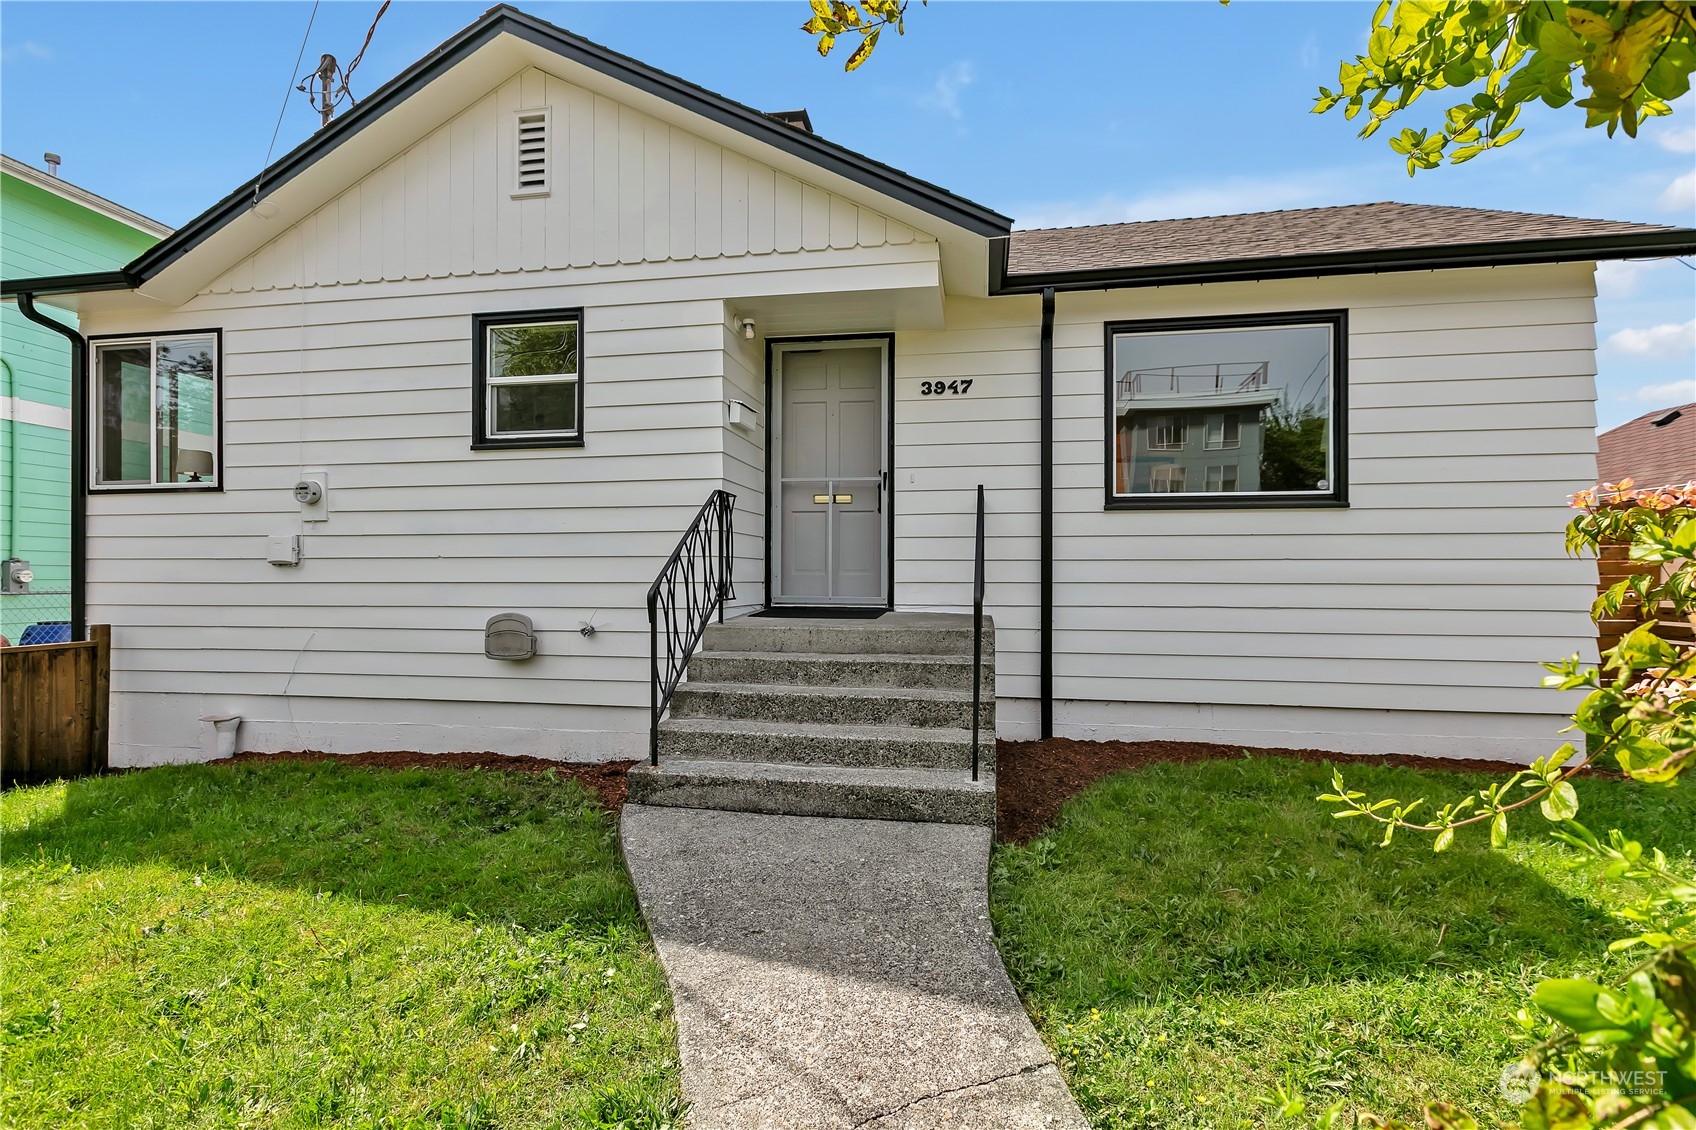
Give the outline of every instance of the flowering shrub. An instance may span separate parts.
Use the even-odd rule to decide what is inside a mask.
[[[1696,760],[1696,648],[1660,639],[1650,619],[1603,653],[1602,669],[1584,667],[1576,656],[1548,665],[1547,687],[1588,692],[1573,715],[1573,729],[1585,734],[1583,755],[1570,744],[1472,795],[1432,808],[1425,799],[1370,798],[1347,787],[1339,771],[1322,800],[1335,805],[1337,819],[1363,818],[1383,826],[1385,846],[1398,831],[1432,835],[1434,850],[1444,852],[1469,825],[1486,825],[1493,847],[1508,842],[1511,815],[1534,804],[1578,861],[1600,865],[1602,879],[1632,892],[1618,913],[1636,932],[1609,947],[1647,954],[1616,984],[1574,978],[1544,981],[1518,1019],[1536,1042],[1523,1062],[1504,1072],[1501,1089],[1519,1105],[1518,1130],[1696,1130],[1696,874],[1614,829],[1599,837],[1577,821],[1579,801],[1570,779],[1592,765],[1610,762],[1628,777],[1650,786],[1671,787]],[[1696,606],[1696,484],[1637,491],[1629,480],[1579,492],[1566,538],[1569,553],[1599,552],[1608,544],[1628,544],[1630,558],[1654,568],[1611,585],[1595,602],[1595,617],[1614,616],[1633,597],[1642,611],[1688,617]],[[1480,1124],[1470,1112],[1434,1101],[1424,1107],[1425,1123],[1433,1130],[1475,1130]],[[1338,1126],[1340,1106],[1322,1116],[1320,1126]],[[1405,1127],[1368,1116],[1364,1126]]]

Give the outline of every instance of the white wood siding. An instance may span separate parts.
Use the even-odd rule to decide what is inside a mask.
[[[1543,750],[1570,701],[1540,687],[1539,661],[1578,652],[1593,660],[1593,562],[1566,558],[1561,541],[1569,494],[1594,480],[1594,290],[1588,265],[1059,295],[1055,331],[1055,689],[1059,729],[1082,736],[1183,736],[1348,748],[1510,755]],[[1113,320],[1348,307],[1350,502],[1348,510],[1104,511],[1103,324]],[[897,350],[897,595],[902,608],[959,608],[969,604],[972,487],[988,486],[989,596],[998,627],[998,689],[1015,732],[1028,732],[1038,691],[1038,307],[1035,299],[949,302],[946,332],[900,334]],[[968,397],[921,397],[921,381],[973,377]],[[1291,724],[1289,708],[1309,708],[1307,726]]]
[[[800,252],[935,245],[933,237],[537,69],[515,76],[442,127],[291,228],[211,285],[213,294],[587,267],[787,255]],[[550,107],[551,192],[515,201],[513,114],[542,106]]]
[[[724,368],[726,397],[751,405],[757,415],[753,428],[729,427],[725,429],[725,488],[736,495],[734,515],[736,555],[734,570],[735,599],[731,611],[752,611],[765,606],[766,443],[765,364],[762,339],[745,340],[733,317],[724,326]]]
[[[741,299],[938,286],[938,245],[927,236],[534,70],[517,76],[235,267],[185,306],[161,313],[91,315],[84,329],[93,334],[217,327],[223,331],[224,491],[214,494],[100,494],[89,499],[89,618],[114,625],[115,764],[196,757],[200,714],[240,713],[244,749],[468,749],[594,757],[645,750],[648,685],[647,586],[710,490],[737,492],[739,604],[763,600],[763,355],[731,325]],[[580,449],[470,451],[472,314],[577,306],[586,309],[582,356],[586,444]],[[552,106],[551,194],[512,199],[511,110]],[[519,664],[482,656],[486,618],[511,609],[534,617],[540,654]],[[305,523],[290,488],[304,469],[327,470],[330,520]],[[266,536],[301,533],[305,559],[293,570],[266,563]],[[727,427],[725,401],[733,396],[757,406],[760,428],[749,434]]]

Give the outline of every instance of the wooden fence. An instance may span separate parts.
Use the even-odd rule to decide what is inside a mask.
[[[1605,651],[1617,645],[1622,637],[1647,620],[1654,619],[1659,623],[1655,634],[1673,643],[1696,643],[1696,624],[1675,615],[1669,605],[1658,608],[1651,614],[1641,606],[1635,595],[1628,593],[1617,616],[1597,621],[1599,651]],[[1598,564],[1598,593],[1604,592],[1614,584],[1635,575],[1660,571],[1668,567],[1657,563],[1647,563],[1630,560],[1628,544],[1606,543],[1601,546]]]
[[[102,773],[107,767],[111,631],[108,625],[94,625],[89,641],[0,648],[0,778],[6,786]]]

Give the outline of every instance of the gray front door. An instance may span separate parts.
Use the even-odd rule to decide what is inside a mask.
[[[884,498],[885,407],[884,351],[878,344],[857,344],[812,348],[783,348],[776,375],[781,385],[776,522],[779,537],[776,603],[883,605],[886,599]]]

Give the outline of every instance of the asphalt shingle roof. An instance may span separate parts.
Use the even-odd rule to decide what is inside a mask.
[[[1615,483],[1630,477],[1638,487],[1649,488],[1667,485],[1681,485],[1696,480],[1696,402],[1650,412],[1600,435],[1598,439],[1598,478],[1602,483]]]
[[[1670,233],[1682,230],[1667,226],[1460,207],[1383,202],[1369,204],[1012,232],[1007,273],[1011,276],[1098,270],[1127,270],[1337,254],[1364,254],[1475,245]]]

